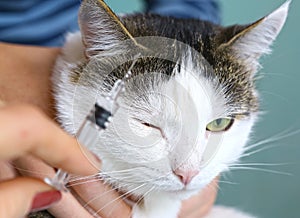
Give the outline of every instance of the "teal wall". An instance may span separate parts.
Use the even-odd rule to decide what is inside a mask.
[[[287,163],[287,165],[281,166],[263,167],[269,169],[293,174],[291,176],[262,172],[251,170],[241,170],[228,175],[221,180],[228,180],[238,184],[234,185],[226,184],[221,184],[219,195],[219,203],[230,205],[236,205],[261,217],[272,218],[300,218],[300,134],[266,145],[261,146],[261,148],[273,145],[277,147],[263,151],[243,160],[243,162],[266,163]],[[290,13],[286,24],[280,35],[274,44],[272,54],[263,58],[262,62],[263,68],[259,74],[264,76],[257,84],[261,94],[262,104],[262,109],[266,112],[261,118],[255,130],[252,142],[267,138],[279,132],[289,129],[295,130],[300,129],[300,118],[299,114],[300,98],[300,72],[298,68],[298,63],[300,63],[300,24],[300,4],[299,0],[294,0],[291,5]],[[245,23],[255,20],[269,13],[283,3],[285,0],[220,0],[222,3],[224,24]]]
[[[243,160],[246,163],[286,163],[286,165],[278,166],[264,166],[264,168],[292,174],[290,176],[272,173],[262,172],[255,170],[246,170],[234,171],[225,175],[221,180],[219,194],[218,203],[238,207],[255,214],[263,218],[300,218],[300,134],[266,145],[261,146],[260,148],[266,147],[271,145],[276,147],[263,151]],[[300,117],[299,112],[300,100],[300,72],[298,68],[298,62],[300,65],[300,0],[293,0],[288,20],[281,34],[280,34],[273,47],[274,51],[271,55],[263,58],[262,62],[263,68],[259,74],[264,76],[257,84],[260,91],[262,102],[262,110],[266,112],[261,118],[255,129],[253,136],[252,143],[264,139],[269,138],[279,132],[290,129],[288,132],[295,130],[300,129]],[[222,11],[223,23],[227,25],[237,23],[246,23],[251,22],[267,14],[282,4],[285,0],[219,0],[222,4]],[[120,0],[107,0],[108,4],[117,12],[128,12],[141,10],[143,4],[138,0],[123,0],[121,5]],[[224,181],[229,181],[236,184],[228,184]],[[255,167],[262,168],[262,166],[252,166]]]
[[[141,12],[143,9],[143,1],[141,0],[105,0],[106,3],[112,8],[114,12],[119,13],[124,13]]]

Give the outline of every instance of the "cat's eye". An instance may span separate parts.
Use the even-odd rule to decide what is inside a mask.
[[[159,131],[160,131],[160,132],[162,136],[162,137],[166,138],[166,137],[163,131],[160,127],[154,125],[146,122],[141,121],[143,120],[136,119],[134,119],[138,121],[143,125],[147,127],[155,129]]]
[[[157,127],[149,123],[143,122],[140,123],[143,124],[145,126],[155,128]]]
[[[211,122],[206,126],[206,130],[208,131],[215,132],[220,132],[228,130],[232,125],[234,121],[234,119],[232,118],[219,118],[217,119],[216,119]]]

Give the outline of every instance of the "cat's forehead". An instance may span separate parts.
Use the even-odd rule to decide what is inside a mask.
[[[228,32],[226,28],[206,22],[192,19],[188,20],[162,17],[154,15],[146,15],[142,16],[138,15],[123,18],[124,23],[134,37],[152,35],[165,36],[163,37],[173,38],[186,44],[203,56],[211,66],[212,69],[206,70],[206,76],[213,77],[218,80],[219,84],[224,91],[224,95],[226,96],[228,106],[231,108],[232,114],[239,115],[245,115],[258,110],[258,100],[255,91],[253,75],[255,74],[256,68],[256,62],[249,63],[244,61],[234,54],[234,52],[229,48],[219,49],[220,44],[229,39],[235,34],[245,29],[245,26],[233,26]],[[204,61],[195,59],[191,59],[197,67],[202,65]],[[174,25],[168,25],[171,21]],[[185,56],[184,51],[181,55]],[[243,48],[243,50],[247,50],[247,48]],[[224,38],[219,38],[224,36]]]
[[[142,116],[159,117],[159,119],[166,121],[180,121],[184,120],[192,124],[201,120],[205,123],[215,118],[227,116],[229,111],[226,105],[226,99],[224,95],[223,90],[219,88],[218,82],[212,74],[213,69],[202,62],[201,66],[193,60],[190,52],[184,52],[184,57],[175,64],[169,63],[171,72],[166,72],[157,67],[152,73],[146,69],[141,70],[139,66],[139,72],[145,72],[134,76],[128,85],[126,90],[125,97],[129,106],[134,110],[131,111],[139,114],[133,116]]]
[[[153,113],[158,110],[158,105],[160,105],[160,111],[164,111],[173,110],[175,104],[187,110],[190,107],[196,107],[198,112],[202,111],[201,114],[213,118],[224,116],[249,115],[252,111],[257,109],[257,100],[254,94],[253,79],[250,77],[251,73],[247,73],[242,64],[235,59],[229,60],[231,58],[227,52],[216,54],[217,61],[212,65],[199,53],[191,48],[180,52],[180,58],[172,61],[153,57],[140,57],[132,69],[133,76],[128,84],[127,91],[127,96],[131,106],[135,106],[144,110],[149,110]],[[73,82],[86,86],[91,86],[101,91],[106,87],[111,87],[116,79],[122,79],[133,61],[126,61],[126,56],[119,56],[124,58],[120,65],[113,68],[107,63],[114,62],[116,60],[109,61],[102,59],[93,61],[87,64],[77,66],[73,71],[70,78]],[[162,106],[163,102],[167,106]],[[162,108],[168,106],[169,109]]]
[[[181,117],[183,123],[187,123],[190,127],[192,124],[196,124],[195,128],[201,123],[205,125],[212,120],[221,117],[227,116],[226,100],[224,96],[215,86],[213,82],[199,73],[199,71],[192,71],[192,69],[187,68],[183,68],[180,73],[175,74],[165,85],[163,89],[165,93],[165,95],[169,97],[170,101],[166,106],[166,113],[169,111],[176,110],[178,117]]]
[[[163,107],[169,107],[166,111],[170,111],[179,106],[186,109],[192,107],[197,107],[196,111],[200,112],[208,118],[214,118],[228,116],[234,117],[237,116],[247,116],[253,111],[257,109],[257,101],[251,76],[237,60],[226,61],[226,60],[225,53],[213,66],[205,60],[201,54],[196,55],[189,49],[181,53],[181,58],[175,63],[170,61],[162,60],[145,59],[136,66],[133,70],[135,77],[132,87],[130,88],[131,96],[142,96],[146,94],[148,97],[144,98],[145,102],[147,101],[149,105],[155,105],[154,109],[157,109],[161,102],[167,104]],[[162,98],[170,100],[162,101]],[[161,110],[166,109],[161,106]]]

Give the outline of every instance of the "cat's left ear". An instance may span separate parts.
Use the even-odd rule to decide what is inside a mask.
[[[124,41],[139,46],[135,40],[118,17],[108,6],[103,0],[83,0],[79,12],[79,24],[82,36],[82,40],[85,47],[85,51],[87,58],[97,55],[101,54],[101,52],[106,52],[105,55],[114,55],[122,50],[126,50]]]
[[[270,46],[276,38],[283,26],[286,20],[288,13],[289,6],[291,1],[288,1],[272,13],[265,17],[249,25],[243,26],[235,26],[229,27],[224,30],[221,35],[226,36],[223,39],[219,48],[230,48],[236,58],[244,61],[248,64],[253,65],[254,67],[258,66],[258,60],[263,54],[267,54],[271,52]]]

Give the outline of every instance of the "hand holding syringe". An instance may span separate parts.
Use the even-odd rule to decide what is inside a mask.
[[[103,96],[103,101],[101,101],[101,107],[99,103],[100,102],[96,102],[93,108],[92,108],[75,135],[81,145],[87,145],[92,136],[91,133],[96,129],[98,130],[98,134],[101,134],[102,131],[105,130],[110,120],[109,119],[115,114],[119,107],[117,100],[121,93],[125,91],[125,82],[132,75],[131,71],[136,62],[139,55],[134,58],[133,62],[125,75],[122,80],[118,79],[111,90],[107,95]],[[69,181],[69,177],[68,173],[60,169],[59,168],[53,178],[45,178],[44,181],[56,189],[59,190],[67,191],[66,185]]]

